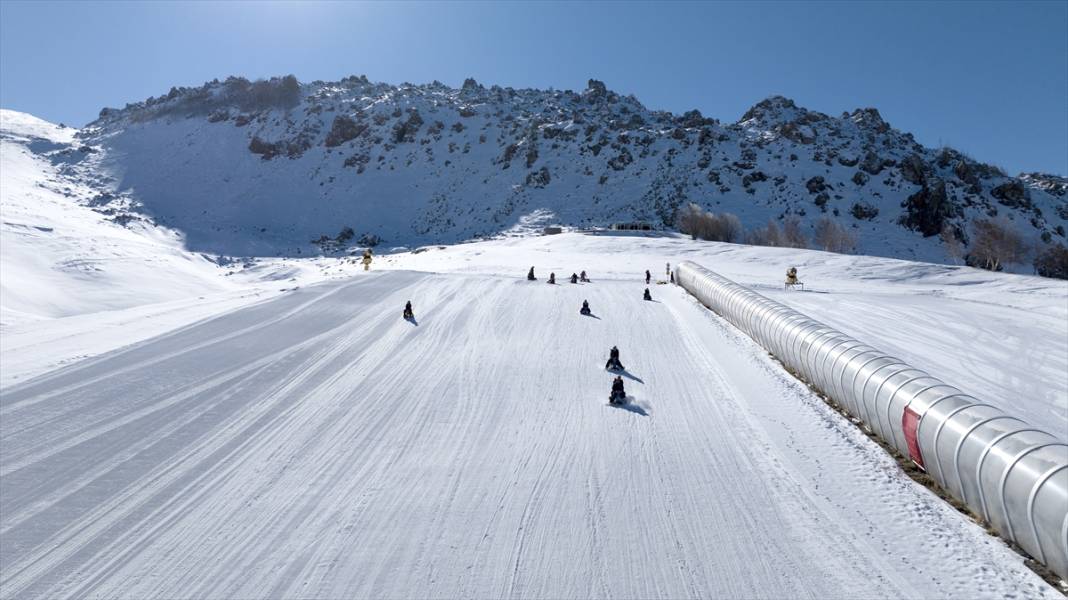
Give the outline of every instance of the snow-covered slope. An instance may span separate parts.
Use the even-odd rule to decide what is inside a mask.
[[[692,260],[896,356],[1059,437],[1068,442],[1068,290],[1068,282],[1032,276],[997,273],[961,266],[935,265],[875,257],[851,256],[808,250],[757,247],[690,240],[682,237],[600,232],[596,236],[571,233],[429,248],[415,253],[402,253],[385,258],[383,267],[449,272],[523,275],[532,264],[543,277],[552,271],[561,279],[584,269],[595,279],[641,279],[646,268],[660,280],[665,279],[665,263]],[[787,267],[797,266],[807,291],[785,292],[783,284]]]
[[[119,309],[233,289],[219,274],[219,267],[201,256],[186,251],[179,233],[136,219],[117,217],[112,208],[92,205],[98,191],[85,179],[65,175],[63,165],[83,160],[87,149],[79,149],[73,129],[60,127],[14,111],[0,110],[0,301],[0,321],[5,327],[22,322]]]
[[[208,598],[479,597],[1056,598],[1059,594],[1025,567],[1022,558],[909,478],[880,448],[677,286],[655,286],[655,302],[643,302],[635,272],[623,280],[605,279],[606,268],[592,264],[593,284],[550,286],[521,279],[525,269],[514,264],[501,274],[358,273],[343,281],[305,288],[6,390],[0,398],[0,595],[5,597]],[[605,404],[611,377],[602,370],[606,349],[620,346],[633,402],[626,410]],[[579,264],[576,256],[530,246],[520,262]],[[413,299],[418,325],[400,320],[400,308]],[[576,309],[586,297],[596,317],[581,317]],[[620,261],[648,259],[633,245]]]
[[[782,96],[761,101],[734,123],[726,124],[693,111],[680,115],[647,109],[634,97],[618,95],[593,79],[583,92],[485,87],[470,79],[458,90],[439,83],[393,86],[353,76],[338,82],[297,83],[292,77],[252,83],[238,77],[105,111],[77,136],[90,152],[68,166],[71,171],[99,175],[110,192],[101,201],[138,205],[138,210],[185,233],[191,249],[238,255],[295,255],[321,251],[308,242],[352,228],[353,237],[342,236],[342,244],[381,237],[391,245],[452,242],[550,222],[581,226],[638,220],[661,226],[673,224],[677,208],[688,202],[738,214],[749,229],[796,214],[809,232],[818,217],[832,217],[858,235],[860,253],[943,262],[948,257],[938,234],[945,226],[969,240],[973,219],[1002,215],[1031,242],[1063,242],[1068,221],[1068,183],[1062,177],[1034,174],[1014,178],[949,148],[928,149],[886,123],[875,109],[865,108],[835,117],[801,108]]]

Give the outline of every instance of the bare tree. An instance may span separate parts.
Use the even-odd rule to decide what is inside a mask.
[[[744,229],[740,220],[737,216],[732,213],[722,213],[719,217],[722,236],[722,241],[732,243],[739,243],[743,241],[745,233]]]
[[[1026,258],[1027,247],[1021,235],[1005,218],[1001,217],[997,219],[977,220],[973,222],[974,238],[968,254],[968,264],[995,271],[1000,271],[1005,264],[1021,262]]]
[[[678,212],[676,219],[677,226],[680,231],[691,235],[692,239],[698,239],[727,242],[740,242],[744,235],[744,230],[738,217],[730,213],[725,213],[718,215],[704,210],[696,204],[691,203]]]
[[[795,248],[807,248],[807,239],[801,227],[801,219],[795,215],[790,215],[784,222],[782,232],[783,246]]]
[[[774,220],[769,220],[767,226],[762,228],[757,228],[751,231],[747,237],[748,243],[753,245],[778,247],[784,245],[782,233]]]
[[[699,220],[704,212],[696,203],[691,203],[679,210],[676,216],[676,225],[680,232],[690,234],[693,240],[698,239]]]
[[[1061,279],[1068,279],[1068,249],[1063,244],[1057,243],[1037,252],[1033,263],[1037,274],[1047,277],[1051,277]]]
[[[816,246],[826,251],[840,253],[851,253],[855,251],[857,243],[856,236],[833,219],[825,216],[818,220],[814,229],[814,241]]]
[[[958,237],[955,231],[949,224],[944,224],[940,236],[942,242],[945,247],[946,255],[952,260],[954,264],[959,264],[964,255],[964,247],[961,241]]]

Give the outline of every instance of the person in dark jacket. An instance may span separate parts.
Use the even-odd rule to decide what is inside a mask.
[[[645,288],[643,299],[647,301],[651,301],[652,299],[651,294],[649,288]]]
[[[590,315],[592,311],[590,308],[587,300],[583,300],[581,309],[580,310],[580,314],[585,315]]]
[[[529,271],[527,275],[527,279],[531,281],[536,280],[536,278],[534,274],[534,267],[532,266]]]
[[[615,404],[623,404],[626,400],[626,395],[623,380],[621,376],[617,376],[613,381],[612,386],[612,390],[610,396],[610,403]]]
[[[580,272],[580,277],[579,277],[581,282],[589,282],[589,280],[585,271],[584,270]]]
[[[651,280],[651,274],[649,270],[645,270],[645,281],[647,285],[649,285]]]
[[[549,278],[547,282],[549,284],[555,284],[556,282],[555,277],[555,273],[551,271]]]
[[[579,279],[577,274],[573,273],[570,278],[570,282],[573,284],[577,284]]]
[[[610,350],[610,355],[605,368],[611,370],[624,370],[624,368],[620,361],[620,353],[617,347],[613,346]]]
[[[413,319],[414,315],[412,305],[410,301],[407,301],[403,311],[403,319]]]

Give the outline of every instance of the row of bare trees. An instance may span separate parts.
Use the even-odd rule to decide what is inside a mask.
[[[949,257],[955,262],[964,262],[972,266],[995,271],[1001,270],[1005,264],[1025,262],[1028,251],[1027,245],[1019,232],[1002,216],[996,219],[987,219],[977,220],[972,223],[973,234],[971,242],[967,247],[960,239],[960,234],[947,224],[941,231],[940,238]]]
[[[769,220],[767,225],[746,232],[737,216],[731,213],[714,213],[705,210],[695,203],[691,203],[678,211],[677,224],[679,231],[691,235],[694,239],[777,247],[800,248],[813,248],[831,252],[848,254],[857,251],[857,234],[830,217],[823,216],[813,225],[811,244],[803,228],[801,219],[795,215],[788,216],[780,226],[775,220]],[[1033,263],[1036,273],[1050,277],[1068,278],[1068,249],[1063,244],[1043,245],[1032,248],[1014,226],[1004,217],[972,221],[972,242],[967,245],[960,239],[964,236],[948,224],[943,228],[940,237],[948,256],[956,262],[995,271],[1001,270],[1009,263],[1025,264],[1030,256],[1034,257]]]
[[[732,243],[741,243],[746,235],[740,220],[737,216],[731,213],[716,214],[706,211],[695,203],[691,203],[679,211],[677,215],[677,228],[683,233],[691,235],[693,239],[699,239]]]
[[[1037,274],[1049,277],[1068,278],[1068,249],[1062,244],[1058,244],[1030,246],[1009,220],[1003,217],[993,219],[981,219],[972,222],[972,239],[970,245],[966,247],[955,230],[947,225],[943,229],[940,236],[948,256],[956,262],[964,261],[967,265],[1000,272],[1009,263],[1026,264],[1028,258],[1033,256],[1032,264]]]
[[[856,235],[829,217],[821,217],[815,224],[811,247],[799,217],[792,215],[786,218],[781,227],[775,220],[769,220],[766,226],[757,228],[746,233],[739,218],[731,213],[718,214],[706,211],[696,204],[692,203],[678,211],[677,222],[678,230],[691,236],[695,239],[736,243],[744,242],[753,245],[798,248],[815,248],[838,253],[853,253],[858,245]]]

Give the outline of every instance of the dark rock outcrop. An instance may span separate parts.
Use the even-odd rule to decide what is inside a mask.
[[[334,118],[331,129],[328,133],[324,142],[326,147],[335,147],[356,138],[365,132],[368,128],[367,124],[362,124],[351,118],[343,115],[339,115]]]
[[[551,182],[551,176],[548,168],[543,166],[539,170],[528,173],[525,180],[526,185],[538,188],[543,188]]]
[[[810,194],[816,194],[822,192],[828,187],[823,176],[814,176],[807,181],[805,185]]]
[[[860,164],[860,169],[870,175],[876,175],[880,174],[884,167],[885,162],[884,159],[873,151],[867,151],[863,159]]]
[[[899,166],[900,174],[904,180],[917,185],[923,185],[926,177],[927,167],[922,158],[915,154],[911,154],[904,159]]]
[[[902,205],[906,212],[902,219],[905,226],[921,233],[926,237],[937,235],[941,232],[948,219],[960,215],[960,208],[954,205],[947,195],[945,182],[938,178],[931,178],[924,181],[922,189],[909,196]]]
[[[991,191],[991,195],[999,201],[1003,205],[1015,208],[1030,208],[1030,193],[1020,180],[1013,180],[995,187]]]

